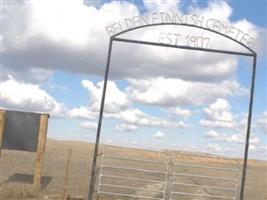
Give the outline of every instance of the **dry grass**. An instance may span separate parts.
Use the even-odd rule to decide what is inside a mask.
[[[1,200],[8,199],[18,199],[33,198],[34,196],[34,194],[32,193],[30,188],[26,186],[14,186],[14,185],[11,187],[5,187],[4,190],[1,191],[1,195],[0,198]]]
[[[12,151],[4,150],[2,153],[0,173],[0,200],[35,199],[35,200],[54,199],[60,199],[63,191],[64,177],[64,173],[68,150],[72,149],[72,156],[71,161],[68,193],[72,196],[80,196],[87,197],[92,157],[93,153],[93,145],[81,142],[73,142],[48,140],[43,173],[44,174],[42,191],[38,194],[32,194],[31,189],[32,177],[34,170],[35,153]],[[267,200],[267,194],[266,190],[267,186],[267,163],[263,161],[253,161],[255,160],[249,162],[246,191],[246,200]],[[166,160],[172,152],[167,152],[160,154],[153,152],[108,146],[102,146],[100,151],[105,151],[112,155],[145,159],[150,160]],[[200,157],[185,156],[176,152],[176,160],[179,161],[201,164],[215,164],[221,166],[231,165],[232,163],[224,159],[217,160]],[[144,187],[153,188],[160,187],[157,185],[144,185]],[[149,169],[154,166],[147,165],[145,166],[138,166]],[[107,199],[119,199],[110,197]],[[122,163],[122,165],[127,165],[126,163]],[[187,169],[182,169],[186,171]]]

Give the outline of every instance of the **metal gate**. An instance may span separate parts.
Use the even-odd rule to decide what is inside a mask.
[[[126,199],[148,199],[163,200],[165,199],[167,183],[167,175],[168,163],[163,161],[149,160],[145,160],[132,158],[120,157],[112,156],[103,154],[101,158],[100,173],[99,178],[99,182],[97,191],[98,195],[103,195],[110,199],[110,196],[116,197],[120,197]]]
[[[238,199],[239,191],[239,183],[240,173],[238,162],[237,160],[223,157],[205,155],[191,154],[180,154],[178,159],[173,164],[173,177],[171,185],[172,185],[170,199],[174,200],[187,199],[198,199],[205,200],[203,199],[225,200],[229,199],[233,200]]]
[[[233,200],[238,199],[239,191],[239,184],[240,173],[238,160],[222,157],[198,154],[178,153],[169,155],[167,152],[161,152],[159,159],[140,159],[103,154],[101,155],[101,159],[99,167],[99,177],[97,187],[97,199],[143,199],[166,200]]]

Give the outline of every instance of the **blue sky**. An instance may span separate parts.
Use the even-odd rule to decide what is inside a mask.
[[[186,13],[193,12],[211,19],[210,13],[214,13],[213,18],[241,29],[256,38],[264,46],[258,50],[257,78],[256,82],[253,125],[250,156],[254,158],[266,157],[267,102],[266,76],[266,1],[213,1],[160,1],[156,3],[151,1],[86,1],[69,1],[68,3],[59,0],[51,1],[3,2],[2,19],[2,61],[1,108],[51,113],[48,136],[55,139],[68,140],[94,141],[95,137],[108,42],[108,36],[105,27],[111,24],[136,15],[147,15],[158,11]],[[109,144],[154,149],[176,149],[239,156],[243,153],[244,136],[246,125],[246,115],[248,108],[248,93],[250,85],[251,59],[230,56],[188,52],[155,47],[144,47],[135,45],[115,43],[113,49],[110,76],[110,81],[108,85],[107,98],[102,129],[101,142]],[[198,31],[169,27],[175,33],[194,35],[203,34]],[[212,38],[211,43],[217,44],[219,48],[224,48],[224,43]],[[158,29],[147,37],[152,38],[162,30]],[[236,48],[230,42],[226,48]],[[145,38],[146,32],[141,32],[139,36]]]

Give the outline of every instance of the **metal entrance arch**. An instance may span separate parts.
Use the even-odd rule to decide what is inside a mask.
[[[154,24],[150,24],[136,27],[120,32],[110,37],[106,65],[102,95],[98,124],[95,144],[93,161],[92,166],[91,176],[89,189],[88,200],[93,200],[93,194],[96,176],[96,164],[98,153],[99,142],[100,138],[102,121],[103,115],[106,92],[107,85],[110,65],[112,50],[113,41],[139,44],[155,46],[166,47],[181,49],[200,51],[216,53],[235,55],[245,56],[250,57],[253,59],[251,79],[250,97],[249,101],[248,110],[247,126],[246,135],[246,139],[244,151],[242,177],[240,191],[240,200],[244,200],[244,192],[246,179],[247,163],[249,147],[251,123],[255,83],[256,71],[257,53],[249,47],[242,43],[228,36],[214,30],[190,24],[168,23],[158,23]],[[165,26],[167,25],[171,25],[188,27],[192,27],[197,29],[201,29],[206,31],[211,32],[224,37],[240,45],[250,52],[243,52],[215,49],[195,47],[168,44],[153,42],[144,41],[119,38],[118,36],[131,31],[143,28],[155,26]]]

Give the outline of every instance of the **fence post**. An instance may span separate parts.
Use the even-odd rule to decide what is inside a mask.
[[[37,148],[35,166],[35,170],[33,184],[33,192],[37,192],[39,191],[41,186],[42,170],[44,155],[45,151],[46,139],[47,133],[48,119],[49,115],[45,114],[41,114],[43,115],[40,115],[39,136],[38,134],[38,144]]]
[[[167,174],[167,178],[166,183],[164,200],[170,200],[171,198],[171,194],[172,188],[173,178],[175,166],[173,157],[171,157],[169,162],[168,165]]]
[[[67,193],[69,185],[69,176],[70,164],[72,153],[72,149],[69,149],[68,154],[67,160],[66,162],[65,171],[64,184],[63,191],[62,200],[66,200],[68,195]]]

